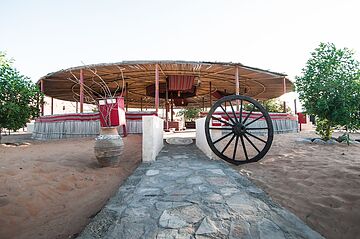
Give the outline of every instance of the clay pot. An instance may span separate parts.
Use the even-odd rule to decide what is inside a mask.
[[[121,160],[121,156],[124,149],[124,144],[122,139],[115,127],[101,127],[100,135],[95,138],[95,155],[97,159],[101,166],[106,167],[118,167]]]

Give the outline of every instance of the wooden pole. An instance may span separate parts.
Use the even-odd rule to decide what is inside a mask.
[[[76,113],[78,113],[78,102],[76,102]]]
[[[171,121],[173,121],[173,99],[171,99],[171,115],[170,113],[171,117]]]
[[[283,83],[283,94],[286,94],[286,79],[284,76]],[[283,110],[285,114],[286,111],[286,103],[285,98],[283,104],[284,109]]]
[[[140,100],[140,110],[143,111],[143,97],[141,97]]]
[[[205,99],[206,98],[202,97],[202,106],[204,112],[205,110]]]
[[[165,114],[166,112],[165,120],[166,118],[165,123],[166,125],[165,126],[167,132],[169,128],[168,119],[169,104],[168,97],[168,85],[166,81],[166,87],[165,102]]]
[[[156,64],[155,71],[155,107],[156,113],[158,113],[159,105],[159,71],[158,67],[159,68],[158,64]]]
[[[53,110],[54,100],[52,96],[51,99],[51,115],[53,115],[54,114]]]
[[[129,99],[128,92],[128,84],[127,82],[125,88],[126,86],[126,113],[128,110]]]
[[[42,79],[40,82],[40,89],[43,94],[44,92],[44,83]],[[44,102],[42,102],[41,105],[41,116],[44,116]]]
[[[235,71],[235,91],[236,95],[239,95],[240,88],[239,77],[239,68],[240,67],[236,66]],[[237,99],[236,106],[236,111],[239,111],[239,102]]]
[[[212,92],[211,94],[212,88],[212,84],[210,80],[209,85],[209,95],[210,109],[212,106]]]
[[[84,70],[80,69],[80,113],[83,113],[84,95],[84,80],[83,71]]]

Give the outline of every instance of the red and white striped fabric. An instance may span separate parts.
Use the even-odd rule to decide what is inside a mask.
[[[168,82],[169,86],[169,91],[183,91],[192,89],[192,85],[193,87],[195,77],[194,76],[176,75],[172,75],[174,76],[169,76],[169,80]]]
[[[269,113],[271,120],[292,120],[296,121],[298,120],[297,116],[294,116],[290,114],[286,113]],[[227,120],[229,120],[229,118],[226,114],[225,112],[214,112],[213,115],[214,117],[218,117]],[[249,116],[248,118],[251,119],[255,119],[262,115],[260,112],[252,112]],[[216,126],[220,126],[223,124],[215,120],[213,120],[213,125]],[[243,111],[242,116],[243,117],[248,117],[246,116],[250,113],[247,111]],[[206,117],[208,113],[206,112],[202,112],[199,114],[203,117]],[[230,112],[227,112],[230,117],[234,116],[233,115],[233,113],[229,111]],[[265,118],[261,118],[258,120],[263,121],[265,120]],[[239,116],[239,112],[234,112],[238,115],[236,116]]]
[[[98,113],[74,113],[72,114],[55,115],[43,116],[39,117],[34,121],[37,122],[52,122],[71,121],[88,121],[99,120],[100,118],[100,114]]]

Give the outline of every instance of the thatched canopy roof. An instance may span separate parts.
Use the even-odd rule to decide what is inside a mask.
[[[278,97],[284,93],[283,83],[285,78],[287,92],[293,91],[293,83],[282,73],[278,73],[247,66],[237,63],[203,62],[173,61],[124,61],[116,63],[98,64],[75,67],[50,73],[40,79],[38,83],[42,80],[45,95],[58,99],[72,101],[79,101],[79,85],[77,81],[80,77],[80,70],[83,70],[85,89],[85,102],[92,103],[90,98],[96,98],[102,91],[100,86],[103,82],[94,73],[94,72],[103,79],[110,89],[112,93],[117,92],[118,94],[122,92],[123,80],[128,86],[128,97],[129,107],[138,108],[142,100],[142,106],[150,108],[154,106],[154,97],[145,90],[155,83],[155,69],[157,63],[159,66],[160,84],[165,83],[168,76],[194,76],[194,85],[196,92],[195,96],[186,99],[190,105],[197,106],[202,106],[203,100],[208,107],[210,99],[209,95],[211,82],[211,93],[222,92],[228,94],[235,94],[235,70],[237,66],[239,70],[240,90],[240,94],[249,96],[255,99],[264,100]],[[164,99],[160,99],[160,103],[164,104]],[[212,101],[217,100],[212,95]],[[123,93],[127,92],[124,88]]]

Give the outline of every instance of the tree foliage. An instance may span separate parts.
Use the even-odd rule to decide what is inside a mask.
[[[0,52],[0,125],[0,129],[4,128],[12,130],[17,130],[24,126],[30,119],[39,115],[39,105],[43,100],[43,95],[41,94],[39,89],[29,78],[22,75],[12,66],[12,60],[7,60],[5,53]]]
[[[268,100],[267,100],[260,102],[265,109],[269,112],[276,113],[283,113],[284,111],[283,102],[282,102],[278,99],[270,99]],[[248,111],[252,110],[253,106],[252,104],[246,104],[248,105],[244,105],[244,110]],[[286,113],[287,113],[291,112],[291,108],[287,106],[286,109]],[[259,109],[257,108],[256,107],[254,111],[258,111]]]
[[[176,114],[179,116],[184,116],[186,122],[187,121],[193,121],[198,118],[199,118],[201,110],[202,109],[196,108],[185,108],[181,110]]]
[[[360,119],[359,115],[360,105],[360,80],[359,62],[355,60],[353,51],[346,48],[341,49],[337,49],[335,45],[331,43],[322,43],[315,49],[302,72],[301,76],[296,77],[296,89],[299,93],[299,97],[308,114],[312,114],[317,116],[319,127],[317,127],[317,131],[325,141],[330,139],[334,128],[339,127],[345,127],[350,130],[355,130],[360,128]]]

